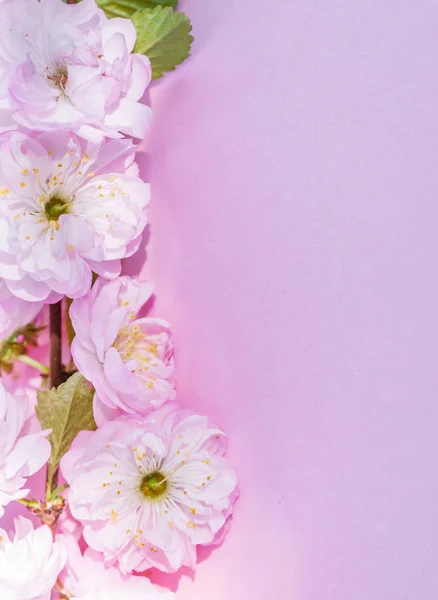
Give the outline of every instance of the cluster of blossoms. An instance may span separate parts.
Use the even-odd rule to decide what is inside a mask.
[[[147,315],[145,306],[154,291],[149,283],[121,275],[122,261],[137,252],[148,217],[149,187],[139,176],[132,138],[144,139],[150,120],[150,109],[140,102],[152,76],[148,57],[133,53],[137,33],[130,19],[108,18],[93,0],[72,4],[57,0],[0,0],[0,251],[0,518],[14,500],[25,504],[41,521],[41,526],[23,516],[16,519],[14,532],[0,531],[0,599],[5,600],[48,600],[52,598],[84,600],[172,600],[174,593],[155,588],[141,573],[152,567],[171,574],[184,566],[195,569],[197,546],[213,544],[221,539],[238,493],[236,472],[225,457],[225,434],[206,419],[178,405],[172,337],[168,321]],[[34,389],[48,387],[49,369],[40,363],[49,345],[41,344],[48,311],[43,305],[61,305],[68,307],[69,365],[61,373],[64,380],[77,371],[94,393],[88,407],[94,425],[77,431],[64,450],[56,420],[45,428]],[[47,494],[44,500],[34,500],[28,479],[47,465]],[[53,491],[59,472],[63,485]],[[67,421],[61,429],[67,431],[76,425]],[[61,386],[49,394],[61,398]],[[60,418],[59,405],[51,411]],[[52,342],[51,353],[62,341]]]

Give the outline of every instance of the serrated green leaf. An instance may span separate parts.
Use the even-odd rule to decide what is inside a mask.
[[[50,493],[54,478],[59,466],[60,461],[71,445],[78,433],[83,430],[95,430],[96,426],[93,415],[93,398],[94,392],[81,374],[75,373],[64,383],[58,387],[37,392],[37,401],[36,412],[43,429],[53,429],[48,439],[52,446],[50,458],[48,463],[47,486]]]
[[[103,9],[109,18],[117,17],[130,18],[136,11],[144,9],[152,9],[158,6],[166,6],[175,8],[177,6],[178,0],[96,0],[99,7]]]
[[[137,41],[134,51],[148,56],[152,66],[152,75],[154,79],[161,77],[164,73],[174,70],[176,66],[182,63],[189,55],[193,37],[190,33],[192,28],[189,18],[183,13],[175,12],[170,8],[157,6],[153,9],[144,9],[137,12],[131,17],[137,31]]]

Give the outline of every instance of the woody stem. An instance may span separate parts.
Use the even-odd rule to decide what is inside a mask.
[[[51,387],[57,387],[63,382],[62,359],[62,303],[60,301],[55,304],[50,304],[50,383]]]

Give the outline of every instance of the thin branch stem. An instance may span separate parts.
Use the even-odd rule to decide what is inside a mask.
[[[29,500],[25,498],[21,499],[18,499],[17,502],[27,507],[28,508],[35,508],[39,506],[41,504],[36,500]]]
[[[48,499],[53,502],[64,490],[69,488],[69,484],[66,483],[61,485],[51,492],[51,497],[49,498]]]
[[[36,360],[27,355],[21,355],[17,357],[17,361],[18,360],[36,369],[45,375],[49,375],[49,369],[47,366]]]
[[[62,300],[57,303],[50,305],[50,386],[57,388],[63,381],[62,356]],[[51,481],[47,478],[47,498],[51,494],[53,489],[57,487],[58,483],[58,470],[56,470]]]
[[[62,359],[62,301],[50,305],[50,383],[51,387],[57,387],[63,382]]]

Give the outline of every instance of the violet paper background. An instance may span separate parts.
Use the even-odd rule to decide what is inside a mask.
[[[437,222],[438,156],[438,5],[431,0],[403,0],[260,2],[256,0],[181,0],[180,7],[192,18],[196,39],[191,60],[156,85],[150,94],[154,115],[152,132],[143,147],[142,173],[152,182],[151,234],[144,273],[157,283],[156,313],[173,322],[180,398],[189,407],[208,414],[229,433],[229,456],[239,470],[242,492],[227,541],[198,566],[195,581],[183,574],[179,587],[181,600],[318,600],[332,598],[339,600],[435,600],[438,589],[438,555],[437,398],[438,282],[434,272],[438,247]],[[145,253],[125,265],[126,272],[139,272]],[[178,578],[163,578],[174,586]]]

